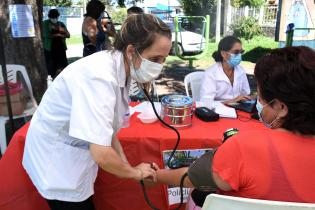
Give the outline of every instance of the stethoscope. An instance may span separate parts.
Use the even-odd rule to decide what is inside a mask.
[[[176,133],[177,137],[177,140],[172,152],[167,161],[167,166],[171,169],[175,169],[171,163],[171,159],[172,160],[180,142],[180,134],[178,130],[175,127],[168,124],[164,121],[161,118],[157,111],[153,101],[150,97],[147,91],[143,86],[143,84],[140,84],[140,87],[148,100],[150,103],[156,116],[161,123],[168,128],[172,130]],[[140,181],[140,182],[144,197],[148,205],[154,210],[159,210],[158,208],[153,205],[149,198],[147,194],[143,180]],[[183,203],[183,191],[184,179],[185,179],[187,175],[186,173],[181,177],[180,186],[180,204],[173,210],[179,210],[181,207]]]
[[[147,90],[143,87],[142,83],[140,86],[149,102],[150,102],[156,116],[161,123],[170,129],[174,131],[177,135],[177,140],[174,148],[169,158],[168,157],[167,165],[170,169],[174,169],[176,168],[172,166],[171,161],[178,147],[180,140],[180,134],[176,128],[168,124],[162,120],[156,110],[156,108],[153,101],[149,96]],[[181,177],[180,184],[180,204],[173,210],[179,210],[181,207],[183,203],[183,187],[185,178],[189,175],[186,173]],[[147,194],[143,180],[140,181],[140,182],[143,193],[146,201],[149,206],[154,210],[160,210],[154,206],[150,200]],[[229,138],[234,135],[238,133],[240,131],[236,128],[232,128],[227,130],[224,132],[224,138],[222,143],[223,143]]]

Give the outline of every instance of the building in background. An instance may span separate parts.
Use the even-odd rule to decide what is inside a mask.
[[[59,13],[60,13],[59,20],[64,23],[67,27],[68,30],[71,35],[81,34],[81,28],[83,20],[83,8],[81,7],[58,7],[44,6],[43,9],[43,20],[48,19],[48,11],[53,8],[58,9]]]
[[[282,0],[281,8],[281,12],[279,32],[279,36],[280,46],[284,46],[287,37],[286,32],[288,24],[293,23],[294,25],[294,33],[292,46],[297,46],[301,45],[308,46],[315,49],[315,2],[308,0]]]
[[[145,12],[157,15],[159,17],[164,20],[172,19],[177,15],[184,15],[183,12],[182,8],[180,4],[177,0],[145,0],[142,2],[138,2],[135,4],[139,7],[143,8]]]

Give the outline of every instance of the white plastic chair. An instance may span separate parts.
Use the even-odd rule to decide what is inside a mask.
[[[207,196],[207,197],[202,208],[202,210],[315,210],[315,204],[305,203],[286,202],[276,201],[263,200],[244,198],[228,196],[221,195],[215,194],[211,194]]]
[[[27,105],[25,110],[21,115],[17,115],[13,116],[13,119],[22,118],[29,119],[35,111],[38,105],[33,95],[32,87],[30,81],[28,74],[24,66],[20,65],[8,64],[7,66],[6,64],[8,81],[11,82],[15,83],[17,80],[17,74],[21,75],[24,80],[30,99],[29,101],[28,99]],[[3,154],[7,148],[6,133],[5,125],[9,118],[10,117],[4,116],[0,116],[0,141],[1,153]],[[4,84],[4,81],[2,73],[2,68],[0,64],[0,84]]]
[[[194,72],[190,73],[184,77],[184,83],[187,97],[188,96],[190,96],[189,91],[189,84],[190,86],[191,92],[191,96],[195,102],[200,100],[200,88],[202,80],[202,79],[204,76],[205,72],[201,71],[197,71],[199,72]]]

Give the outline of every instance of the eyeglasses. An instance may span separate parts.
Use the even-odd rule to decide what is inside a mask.
[[[241,49],[243,50],[234,50],[227,53],[231,54],[244,54],[245,50]]]

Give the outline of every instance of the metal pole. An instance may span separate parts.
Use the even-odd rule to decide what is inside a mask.
[[[170,0],[168,0],[168,19],[170,19]]]
[[[189,68],[192,69],[193,67],[193,59],[189,59]]]
[[[292,23],[288,24],[286,34],[287,34],[286,37],[286,45],[284,46],[288,47],[292,46],[294,33],[294,25],[295,24]]]
[[[282,0],[279,0],[278,4],[278,8],[276,20],[276,24],[275,35],[275,41],[279,41],[280,37],[280,23],[282,11]]]
[[[294,29],[291,29],[286,32],[287,33],[286,42],[285,46],[287,47],[291,47],[293,43]]]
[[[6,60],[5,58],[4,47],[2,37],[2,32],[0,29],[0,64],[2,67],[2,73],[3,75],[5,92],[7,105],[9,118],[9,122],[11,133],[12,135],[14,132],[14,126],[12,110],[10,95],[9,90],[7,76]]]
[[[87,3],[86,0],[83,0],[83,14],[86,14],[86,7]]]
[[[230,31],[230,27],[232,20],[231,22],[232,16],[232,8],[230,2],[230,0],[226,0],[225,4],[226,14],[226,18],[224,30],[224,36],[225,36],[228,34],[226,33]]]
[[[221,0],[217,0],[216,16],[216,34],[215,41],[218,43],[220,40],[220,30],[221,24],[220,26],[221,22]]]

